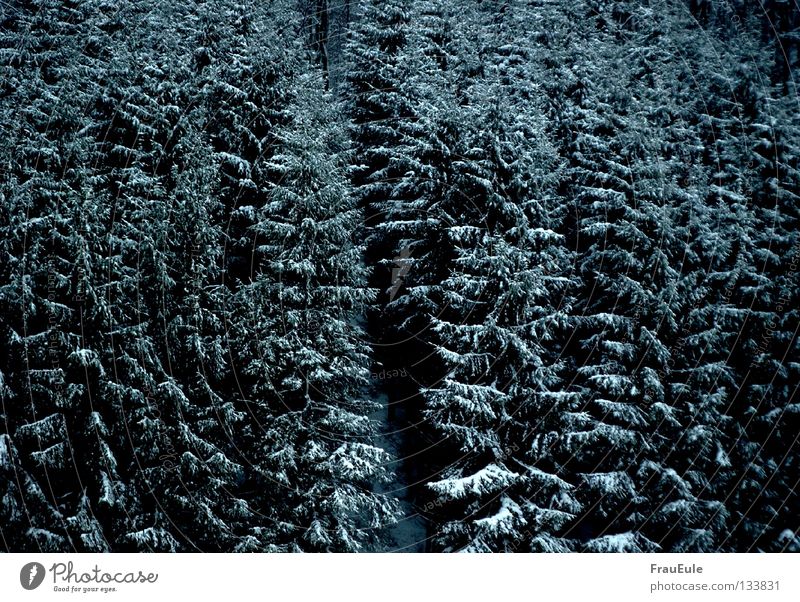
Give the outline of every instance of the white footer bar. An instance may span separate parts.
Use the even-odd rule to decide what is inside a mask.
[[[618,602],[652,600],[799,601],[800,595],[800,554],[689,554],[477,555],[373,554],[354,555],[92,554],[0,554],[0,600],[112,600],[117,602],[173,599],[186,600],[299,600],[304,602],[425,601],[491,602],[555,600],[611,600]]]

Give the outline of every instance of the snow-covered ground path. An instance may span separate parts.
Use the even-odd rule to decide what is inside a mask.
[[[376,484],[376,490],[394,497],[399,501],[402,515],[399,521],[390,529],[389,534],[392,540],[388,551],[397,552],[418,552],[425,551],[425,545],[428,534],[424,517],[420,514],[414,503],[411,488],[415,480],[413,466],[409,465],[411,459],[405,457],[406,443],[404,439],[413,429],[406,420],[401,401],[392,401],[385,389],[390,386],[391,380],[376,380],[371,388],[372,398],[381,405],[370,417],[379,425],[379,432],[375,440],[376,445],[386,450],[393,458],[389,471],[394,475],[390,483]]]

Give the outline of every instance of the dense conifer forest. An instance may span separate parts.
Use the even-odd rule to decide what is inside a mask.
[[[0,549],[15,552],[356,552],[756,552],[800,552],[800,115],[796,76],[800,61],[800,8],[788,0],[1,0],[0,25]]]

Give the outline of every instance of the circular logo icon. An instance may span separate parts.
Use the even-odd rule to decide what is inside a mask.
[[[23,588],[27,590],[33,590],[40,586],[44,579],[45,575],[45,569],[43,565],[37,562],[30,562],[23,566],[20,572],[20,582]]]

